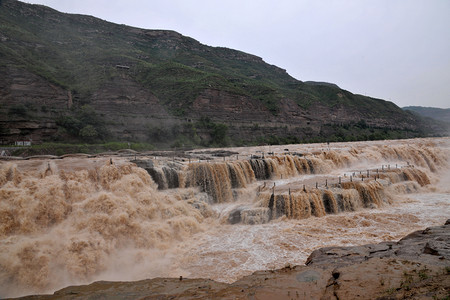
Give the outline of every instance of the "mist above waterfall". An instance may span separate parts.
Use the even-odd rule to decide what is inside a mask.
[[[67,285],[87,283],[98,280],[135,280],[162,276],[207,277],[221,281],[230,282],[257,270],[283,267],[287,263],[302,264],[312,250],[330,244],[352,245],[385,240],[395,240],[415,229],[441,223],[449,214],[450,192],[443,182],[448,176],[449,139],[421,139],[415,140],[305,145],[289,145],[289,150],[282,147],[234,148],[230,157],[199,156],[196,150],[189,153],[189,158],[139,157],[138,161],[127,157],[65,158],[61,160],[0,161],[0,296],[7,297],[35,293],[51,292]]]

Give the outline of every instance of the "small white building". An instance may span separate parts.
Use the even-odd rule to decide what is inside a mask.
[[[31,146],[31,140],[27,141],[17,141],[15,142],[15,146]]]

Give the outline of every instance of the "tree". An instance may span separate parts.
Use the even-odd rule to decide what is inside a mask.
[[[213,125],[215,126],[214,127],[212,133],[211,132],[212,142],[215,144],[217,144],[221,146],[226,146],[227,144],[227,140],[226,140],[228,128],[228,126],[224,124],[218,123]]]
[[[88,140],[92,140],[98,136],[98,133],[96,129],[91,125],[87,125],[80,130],[79,135],[81,137],[84,139]]]

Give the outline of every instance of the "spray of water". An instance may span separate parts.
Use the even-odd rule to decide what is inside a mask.
[[[450,198],[447,183],[448,139],[387,142],[337,144],[331,149],[320,149],[321,145],[290,145],[292,153],[267,155],[257,158],[246,156],[256,149],[248,148],[232,149],[240,154],[241,160],[190,163],[148,159],[145,169],[125,160],[113,162],[107,158],[96,160],[67,158],[59,161],[20,161],[0,164],[0,297],[49,292],[67,285],[86,283],[98,280],[134,280],[159,276],[181,276],[204,277],[229,282],[259,269],[282,267],[286,262],[302,264],[310,252],[318,247],[334,244],[349,245],[360,243],[397,239],[419,226],[429,225],[448,217]],[[419,192],[429,196],[413,198]],[[362,178],[370,170],[370,177]],[[278,152],[274,146],[270,152]],[[313,185],[320,180],[321,186]]]
[[[146,171],[130,164],[117,166],[108,162],[98,169],[71,172],[57,171],[46,163],[42,169],[31,173],[18,171],[17,166],[13,164],[7,164],[1,169],[0,210],[0,256],[2,296],[51,291],[66,284],[85,283],[101,275],[107,277],[116,270],[120,270],[119,274],[126,274],[137,266],[149,277],[163,274],[167,276],[174,275],[169,267],[170,256],[165,255],[166,249],[170,248],[176,243],[202,230],[202,222],[208,213],[194,207],[195,199],[190,197],[189,192],[181,193],[176,197],[158,192],[151,178]]]

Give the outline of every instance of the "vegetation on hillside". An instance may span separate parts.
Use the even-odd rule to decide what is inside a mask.
[[[84,105],[80,107],[73,109],[71,115],[65,115],[61,116],[57,119],[57,123],[64,131],[64,132],[69,134],[73,137],[78,138],[86,142],[92,142],[100,140],[104,140],[108,137],[109,133],[103,120],[95,111],[90,105]]]
[[[314,84],[301,82],[288,75],[283,69],[267,64],[259,57],[231,49],[203,45],[193,39],[171,31],[144,30],[110,23],[90,16],[63,14],[44,6],[28,5],[12,0],[4,0],[1,5],[0,14],[0,31],[6,41],[0,44],[0,64],[11,64],[28,70],[60,86],[71,90],[84,105],[88,101],[90,95],[104,83],[121,74],[116,65],[129,66],[128,74],[147,87],[176,115],[182,115],[199,93],[208,88],[218,89],[260,100],[275,116],[279,110],[279,100],[285,98],[294,99],[300,107],[306,108],[316,101],[331,106],[337,105],[364,106],[382,114],[398,113],[400,109],[394,105],[381,100],[355,95],[331,84]]]
[[[11,118],[39,118],[39,112],[55,119],[60,131],[52,139],[64,143],[69,140],[78,144],[106,142],[114,139],[103,116],[94,110],[93,95],[103,86],[125,76],[136,82],[156,96],[168,112],[178,118],[188,115],[196,98],[207,89],[214,89],[260,101],[276,117],[280,112],[280,100],[291,99],[302,109],[307,109],[317,103],[330,107],[347,107],[363,112],[367,118],[376,117],[400,122],[409,118],[411,114],[404,112],[391,102],[353,94],[333,84],[317,82],[302,82],[293,78],[282,69],[264,62],[261,58],[232,49],[206,46],[193,39],[172,31],[140,29],[111,23],[90,16],[63,14],[44,6],[27,4],[13,0],[2,0],[0,4],[0,69],[4,74],[10,69],[24,69],[69,92],[73,97],[73,107],[61,110],[38,104],[12,104],[8,107],[0,107],[0,112]],[[159,147],[177,147],[175,148],[260,144],[361,140],[424,136],[429,132],[359,126],[355,124],[328,124],[325,119],[319,133],[306,130],[301,135],[285,134],[281,136],[256,134],[244,139],[230,135],[232,125],[199,116],[198,120],[167,126],[163,124],[143,124],[148,136],[146,142]]]

